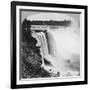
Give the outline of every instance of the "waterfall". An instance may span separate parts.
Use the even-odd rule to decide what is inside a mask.
[[[45,67],[45,63],[44,61],[45,55],[46,57],[49,53],[48,48],[48,44],[46,36],[46,33],[42,31],[37,32],[35,31],[33,36],[37,39],[37,45],[40,46],[40,53],[42,57],[42,63],[41,67]]]
[[[53,30],[47,30],[47,36],[46,38],[46,33],[43,31],[35,32],[35,35],[36,33],[38,43],[36,44],[40,43],[40,48],[42,59],[42,67],[44,67],[48,72],[48,69],[52,68],[53,71],[55,71],[55,70],[60,72],[63,76],[64,75],[68,72],[70,72],[72,75],[74,71],[75,72],[77,73],[77,67],[80,65],[78,64],[79,60],[78,58],[77,58],[75,58],[77,54],[80,55],[78,54],[79,52],[79,42],[78,38],[79,39],[76,34],[68,30],[68,31],[63,30],[59,29],[61,30],[57,30],[51,31]],[[45,66],[44,59],[44,58],[49,61],[50,61],[51,65],[52,63],[53,68],[48,66],[46,64]],[[70,63],[67,62],[68,58],[70,61]],[[74,68],[69,67],[72,66],[71,65],[76,67]],[[78,59],[78,61],[77,63],[77,59]],[[74,62],[75,60],[75,64]]]
[[[43,59],[47,54],[48,56],[49,51],[48,50],[48,46],[46,36],[44,32],[40,32],[38,33],[37,34],[37,35],[41,43],[41,52]]]

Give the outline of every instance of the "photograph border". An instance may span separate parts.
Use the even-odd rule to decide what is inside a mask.
[[[88,66],[87,62],[88,64],[87,58],[88,60],[87,56],[88,58],[88,41],[87,43],[88,39],[87,41],[88,33],[88,29],[87,31],[88,27],[87,29],[88,25],[87,21],[88,17],[88,7],[84,5],[75,5],[63,4],[59,4],[45,3],[29,2],[22,2],[16,1],[12,1],[11,4],[11,36],[10,40],[11,40],[10,44],[10,48],[11,54],[10,53],[11,57],[11,87],[12,89],[19,88],[26,88],[39,87],[58,86],[74,85],[87,84],[88,82]],[[64,82],[60,82],[50,83],[46,83],[40,84],[42,83],[38,84],[40,83],[34,84],[27,84],[17,85],[16,80],[17,77],[16,66],[17,68],[16,63],[17,63],[16,60],[17,55],[16,52],[16,6],[35,6],[44,7],[63,8],[68,8],[79,9],[83,9],[84,11],[84,22],[85,20],[84,25],[84,37],[85,35],[84,40],[84,63],[85,61],[84,66],[84,81],[80,81]]]

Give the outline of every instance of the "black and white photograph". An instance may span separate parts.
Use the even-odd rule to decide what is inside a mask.
[[[84,29],[86,28],[85,23],[85,9],[82,9],[82,7],[87,8],[83,6],[82,5],[80,9],[79,7],[78,9],[74,7],[73,9],[71,8],[63,8],[63,5],[60,5],[62,6],[58,8],[53,5],[51,5],[52,7],[49,6],[49,4],[46,4],[47,7],[42,6],[43,4],[40,6],[39,7],[39,3],[37,6],[34,4],[23,6],[16,3],[16,23],[13,27],[15,31],[15,28],[14,28],[16,25],[16,51],[16,60],[12,62],[16,64],[16,65],[13,70],[16,70],[16,80],[15,84],[16,84],[18,88],[19,86],[17,85],[21,85],[20,87],[24,87],[22,85],[31,85],[31,86],[39,84],[47,84],[48,87],[48,84],[52,83],[51,87],[53,84],[54,83],[58,83],[62,85],[64,85],[62,83],[66,82],[66,84],[70,83],[71,82],[77,82],[77,84],[83,84],[83,82],[86,83],[85,77],[86,77],[85,70],[86,70],[85,54],[85,47],[86,45],[84,40],[85,38],[85,31]],[[11,5],[14,7],[15,3]],[[14,18],[14,12],[12,15],[13,15]],[[14,79],[14,74],[13,77]],[[28,87],[30,86],[25,86]]]
[[[43,78],[59,77],[64,78],[62,77],[67,77],[80,76],[80,13],[76,14],[78,13],[71,14],[73,13],[66,13],[60,12],[62,13],[47,12],[33,11],[27,10],[29,11],[21,11],[21,28],[20,32],[21,36],[20,43],[20,51],[21,55],[20,60],[20,71],[21,71],[20,75],[21,79],[30,78]]]

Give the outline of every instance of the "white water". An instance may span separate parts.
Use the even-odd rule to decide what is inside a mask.
[[[42,67],[45,67],[46,69],[44,61],[45,56],[49,55],[48,46],[46,37],[44,32],[40,32],[38,33],[34,33],[33,35],[37,40],[38,41],[37,46],[40,46],[40,49],[42,57]]]
[[[55,68],[63,75],[67,73],[67,72],[71,72],[72,73],[73,71],[74,75],[76,71],[76,73],[78,72],[77,67],[79,67],[80,57],[79,59],[80,51],[80,38],[78,34],[77,35],[74,31],[73,32],[74,28],[60,29],[60,28],[56,30],[48,30],[49,43],[51,49],[49,50],[53,50],[50,52],[52,52],[50,56],[49,54],[46,58],[51,61]],[[70,60],[70,63],[67,62],[67,60]],[[72,65],[74,67],[69,67]],[[78,60],[77,58],[78,56]],[[71,29],[73,30],[70,30]]]
[[[70,28],[65,29],[63,28],[59,28],[56,30],[47,30],[48,39],[48,43],[44,32],[35,33],[33,36],[37,38],[38,43],[36,44],[39,46],[41,46],[40,51],[41,49],[42,61],[42,67],[44,67],[48,72],[50,68],[51,70],[52,68],[53,73],[56,73],[57,71],[61,73],[62,75],[63,76],[69,72],[73,74],[74,72],[74,75],[78,72],[77,67],[79,67],[80,59],[79,57],[80,53],[80,36],[76,33],[74,31],[75,29],[70,27]],[[49,61],[50,61],[53,67],[52,67],[45,65],[43,58],[45,58]],[[70,61],[70,63],[67,62],[68,58]],[[69,66],[72,66],[70,65],[74,66],[74,68]],[[49,47],[48,49],[48,45],[49,43]]]
[[[48,42],[47,42],[46,37],[44,33],[43,32],[37,33],[36,37],[38,41],[38,44],[37,45],[41,46],[41,54],[43,58],[45,58],[52,63],[53,67],[51,67],[53,70],[53,71],[57,69],[62,75],[65,75],[69,70],[72,74],[72,72],[78,72],[77,66],[78,67],[80,67],[80,31],[78,23],[79,24],[77,21],[79,20],[74,20],[76,19],[66,14],[49,13],[48,14],[46,13],[41,13],[39,14],[33,15],[28,17],[27,19],[30,20],[35,20],[39,21],[37,20],[48,21],[52,20],[61,21],[68,20],[72,21],[71,25],[66,28],[65,27],[63,28],[53,29],[53,30],[49,28],[48,30],[47,28],[48,41]],[[48,69],[50,69],[50,66],[46,66],[43,61],[43,65],[44,67],[48,72]],[[48,43],[48,47],[47,44],[47,43]],[[73,66],[75,67],[70,67]],[[69,60],[71,61],[68,61]]]

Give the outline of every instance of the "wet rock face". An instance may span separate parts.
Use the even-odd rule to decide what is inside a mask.
[[[20,77],[23,78],[32,78],[47,77],[51,77],[51,74],[45,70],[45,69],[41,67],[42,61],[41,59],[40,48],[39,46],[36,46],[37,42],[36,38],[32,37],[31,31],[30,28],[30,22],[25,19],[22,25],[22,29],[21,33],[22,31],[21,42],[21,51],[20,49],[21,53],[20,66]]]

